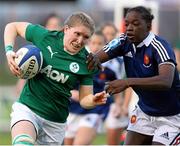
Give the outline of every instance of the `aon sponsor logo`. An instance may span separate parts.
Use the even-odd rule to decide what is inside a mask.
[[[70,75],[66,75],[57,71],[58,70],[52,70],[52,66],[50,65],[46,66],[45,68],[41,69],[40,73],[41,71],[41,73],[45,73],[47,77],[51,78],[51,79],[56,81],[59,82],[64,83],[68,80],[69,76]]]

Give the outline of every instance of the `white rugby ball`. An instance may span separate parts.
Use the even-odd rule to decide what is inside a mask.
[[[43,61],[43,57],[41,52],[40,49],[33,45],[26,45],[19,49],[16,53],[18,57],[16,58],[15,59],[16,64],[18,65],[21,71],[21,73],[19,77],[19,78],[24,79],[29,79],[35,76],[41,69]]]

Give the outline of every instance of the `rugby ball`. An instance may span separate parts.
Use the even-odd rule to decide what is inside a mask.
[[[24,79],[29,79],[34,77],[41,69],[43,61],[43,57],[41,52],[40,49],[33,45],[26,45],[21,48],[16,52],[17,56],[17,58],[15,58],[15,61],[18,66],[19,66],[21,74],[20,72],[20,74],[19,78]]]

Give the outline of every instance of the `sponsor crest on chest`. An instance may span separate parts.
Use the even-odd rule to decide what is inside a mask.
[[[77,73],[78,72],[80,68],[78,63],[74,62],[73,62],[69,65],[69,69],[74,73]]]

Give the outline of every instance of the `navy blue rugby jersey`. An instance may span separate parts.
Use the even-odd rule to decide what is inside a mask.
[[[108,44],[104,48],[104,50],[108,55],[111,59],[119,56],[123,56],[124,60],[127,77],[132,78],[141,78],[150,77],[158,75],[158,66],[167,63],[176,66],[175,55],[172,48],[167,41],[157,36],[150,32],[148,36],[137,46],[130,42],[125,34],[120,35],[119,37],[113,40]],[[180,113],[180,93],[178,93],[178,88],[180,91],[179,79],[177,70],[176,68],[172,86],[170,89],[166,90],[157,91],[153,90],[148,90],[137,88],[133,88],[136,93],[138,94],[139,98],[138,104],[142,111],[151,116],[169,116],[174,115]]]

